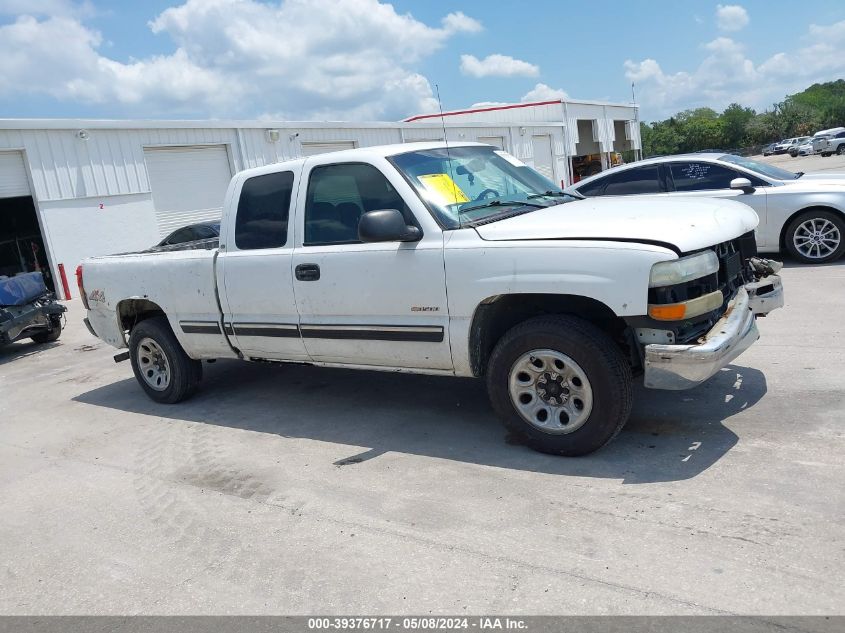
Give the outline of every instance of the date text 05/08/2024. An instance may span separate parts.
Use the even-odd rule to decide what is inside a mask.
[[[525,621],[519,618],[501,617],[435,617],[431,616],[423,617],[359,617],[317,617],[308,619],[308,630],[398,630],[402,631],[419,630],[438,631],[453,630],[526,630],[527,626]]]

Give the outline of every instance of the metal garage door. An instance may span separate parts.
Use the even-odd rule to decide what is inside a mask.
[[[303,142],[301,145],[301,153],[303,157],[311,156],[330,152],[341,151],[356,148],[355,141],[340,141],[338,142]]]
[[[232,175],[226,145],[205,146],[160,148],[146,148],[144,152],[160,236],[165,236],[177,228],[194,223],[220,219],[226,190]]]
[[[554,180],[553,163],[553,155],[550,135],[537,135],[532,137],[533,162],[535,170],[550,180]]]
[[[5,198],[27,196],[31,194],[22,152],[16,151],[8,151],[4,152],[0,152],[0,198]]]

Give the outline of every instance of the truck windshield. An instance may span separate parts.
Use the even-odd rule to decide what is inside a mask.
[[[564,193],[549,180],[506,152],[488,146],[454,147],[415,151],[393,156],[389,160],[406,178],[446,228],[455,228],[493,221],[519,213],[577,199]]]

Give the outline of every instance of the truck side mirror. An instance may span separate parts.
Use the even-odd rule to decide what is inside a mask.
[[[363,242],[390,242],[394,241],[407,242],[419,241],[422,237],[422,233],[418,227],[408,225],[400,211],[396,209],[382,209],[366,212],[360,217],[358,228],[358,237]]]
[[[731,189],[741,190],[745,193],[752,193],[755,191],[755,187],[753,187],[749,179],[740,177],[732,180],[731,179],[730,186]]]

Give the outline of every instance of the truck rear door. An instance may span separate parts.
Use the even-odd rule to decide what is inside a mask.
[[[227,208],[228,212],[221,237],[221,247],[217,265],[218,286],[224,317],[224,327],[232,343],[247,357],[289,360],[306,360],[308,356],[299,333],[297,309],[293,294],[292,273],[293,233],[291,208],[299,184],[300,166],[278,172],[268,168],[267,173],[242,177],[231,190]]]

